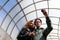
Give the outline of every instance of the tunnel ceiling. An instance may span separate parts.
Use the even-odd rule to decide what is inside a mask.
[[[60,5],[60,0],[0,0],[0,28],[1,28],[14,40],[16,40],[16,38],[19,32],[26,22],[32,19],[34,20],[36,18],[40,18],[42,21],[42,26],[40,27],[46,28],[47,26],[46,25],[46,21],[44,16],[41,12],[41,9],[46,9],[47,12],[51,20],[52,24],[53,30],[48,36],[47,40],[60,40],[60,7],[59,3]]]

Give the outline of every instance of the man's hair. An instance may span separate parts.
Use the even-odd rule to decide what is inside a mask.
[[[42,24],[42,20],[38,18],[36,18],[34,22],[35,26],[36,25],[36,21],[39,20],[40,20]]]

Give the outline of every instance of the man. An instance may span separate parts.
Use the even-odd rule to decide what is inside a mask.
[[[42,23],[41,19],[37,18],[37,20],[36,18],[34,22],[36,26],[37,27],[35,37],[34,35],[34,40],[46,40],[46,39],[48,35],[52,30],[53,28],[51,26],[51,22],[48,15],[47,14],[46,10],[44,9],[41,10],[41,11],[45,17],[46,18],[47,28],[45,30],[42,28],[40,28],[40,27]]]

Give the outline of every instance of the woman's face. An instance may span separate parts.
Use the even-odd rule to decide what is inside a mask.
[[[34,25],[34,22],[32,22],[34,21],[30,22],[30,27],[32,27],[33,29]]]

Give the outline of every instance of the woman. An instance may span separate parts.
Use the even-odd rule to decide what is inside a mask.
[[[24,26],[17,37],[18,40],[33,40],[33,38],[35,34],[35,26],[33,20],[28,21],[25,25],[25,28]]]

